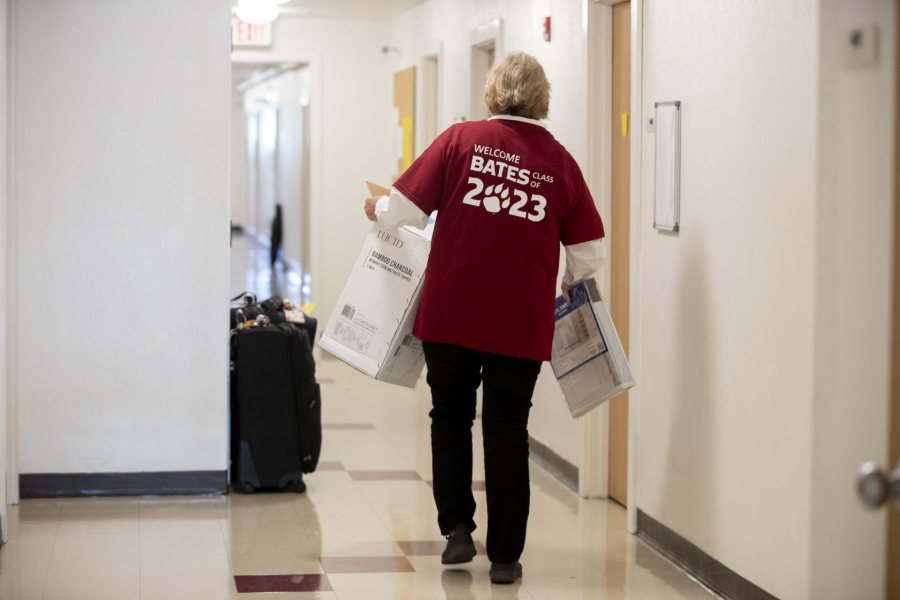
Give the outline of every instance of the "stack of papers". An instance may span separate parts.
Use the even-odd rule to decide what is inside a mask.
[[[575,283],[569,290],[569,303],[561,296],[556,299],[555,322],[551,366],[563,392],[572,415],[578,417],[635,385],[622,345],[608,311],[603,301],[595,280],[587,279]]]

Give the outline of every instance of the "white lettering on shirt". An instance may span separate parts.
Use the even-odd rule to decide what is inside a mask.
[[[519,168],[498,160],[490,159],[486,159],[477,154],[473,154],[470,169],[472,171],[493,175],[506,179],[511,182],[526,185],[529,183],[529,177],[533,174],[527,169]]]
[[[536,222],[542,221],[546,215],[547,197],[535,193],[529,194],[506,183],[507,182],[535,188],[540,187],[541,183],[552,183],[552,176],[534,173],[520,166],[521,157],[509,152],[475,144],[469,171],[507,180],[498,184],[486,185],[481,177],[469,176],[467,183],[470,187],[462,200],[463,204],[476,207],[483,207],[489,214],[497,214],[503,210],[508,210],[508,215]]]
[[[514,154],[487,146],[476,144],[474,146],[474,151],[479,154],[483,154],[490,157],[500,159],[515,164],[520,164],[520,158],[518,155]]]

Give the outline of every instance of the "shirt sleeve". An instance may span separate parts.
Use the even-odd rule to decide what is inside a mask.
[[[406,225],[410,225],[423,230],[428,224],[429,216],[423,212],[420,208],[395,187],[391,191],[389,196],[382,196],[376,203],[375,212],[378,223],[386,228],[393,229]]]
[[[450,127],[437,137],[433,142],[394,183],[394,187],[398,190],[427,215],[439,209],[443,194],[445,175],[445,153],[450,133],[454,127]]]
[[[565,247],[566,259],[566,268],[562,283],[564,288],[570,287],[573,282],[580,279],[592,276],[603,266],[606,256],[606,246],[602,238],[593,240]]]
[[[569,202],[562,219],[560,231],[560,240],[564,246],[568,246],[602,238],[605,236],[603,224],[587,185],[580,171],[573,161],[572,175],[569,180],[574,182],[570,190]]]

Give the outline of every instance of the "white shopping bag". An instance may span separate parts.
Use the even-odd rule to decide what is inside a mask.
[[[562,295],[556,299],[555,324],[551,362],[551,366],[563,392],[573,417],[578,417],[613,397],[635,385],[620,339],[594,279],[577,281],[569,290],[570,301],[566,302]]]

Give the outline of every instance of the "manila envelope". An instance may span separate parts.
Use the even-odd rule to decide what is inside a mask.
[[[374,196],[390,196],[390,189],[372,182],[366,181],[367,186],[371,195]]]

